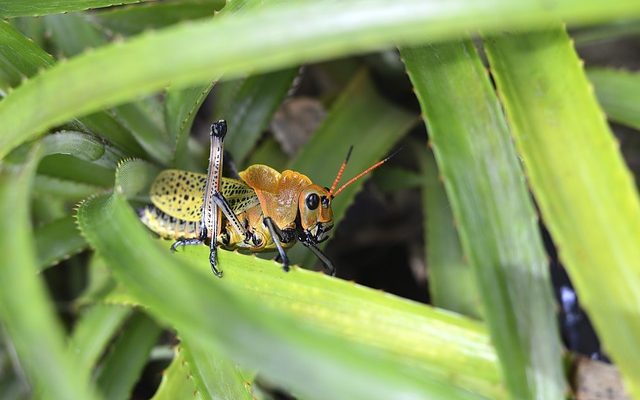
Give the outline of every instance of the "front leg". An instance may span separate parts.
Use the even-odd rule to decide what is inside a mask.
[[[326,273],[332,276],[335,276],[336,270],[332,262],[315,244],[310,241],[300,241],[304,246],[310,249],[323,264],[325,269]]]
[[[289,261],[285,251],[281,243],[281,239],[283,236],[281,231],[275,224],[270,217],[265,217],[263,220],[264,225],[267,227],[271,235],[273,241],[278,251],[282,265],[283,271],[288,272],[289,270]]]

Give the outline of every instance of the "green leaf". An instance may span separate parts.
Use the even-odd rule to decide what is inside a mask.
[[[69,131],[60,131],[53,134],[48,135],[41,140],[43,148],[43,155],[62,154],[72,156],[77,159],[87,161],[98,166],[114,170],[117,164],[124,156],[122,152],[90,135],[79,132]]]
[[[105,399],[120,399],[131,398],[131,392],[136,382],[142,373],[143,369],[146,364],[152,349],[160,335],[161,329],[154,320],[142,313],[135,313],[127,322],[123,331],[98,371],[96,375],[97,384]]]
[[[60,1],[42,0],[31,0],[27,1],[19,0],[4,0],[0,6],[0,18],[23,16],[39,16],[54,13],[64,13],[74,11],[78,11],[124,4],[137,3],[153,0],[64,0]]]
[[[179,0],[173,1],[151,2],[144,4],[110,9],[94,13],[93,17],[97,22],[111,30],[127,35],[138,34],[151,29],[157,29],[183,21],[212,17],[215,11],[225,5],[225,0]]]
[[[30,156],[26,165],[19,167],[10,167],[5,164],[0,167],[0,230],[6,233],[0,236],[0,251],[3,255],[3,262],[0,268],[0,318],[15,346],[22,365],[36,388],[36,397],[46,399],[91,399],[95,398],[92,390],[89,386],[88,371],[80,369],[74,364],[72,355],[65,350],[64,335],[60,321],[56,319],[53,305],[47,295],[47,290],[41,276],[37,274],[37,264],[28,211],[30,188],[39,156],[33,151]]]
[[[36,247],[38,258],[38,268],[41,270],[47,267],[58,264],[62,260],[67,258],[81,251],[87,247],[86,240],[81,235],[77,228],[74,220],[72,216],[67,216],[37,228],[34,233]]]
[[[50,38],[57,50],[56,54],[58,58],[71,57],[81,53],[91,48],[98,47],[108,43],[105,33],[103,32],[94,24],[89,23],[85,14],[77,13],[79,14],[49,15],[44,17],[45,26]]]
[[[172,145],[163,123],[153,117],[152,111],[142,105],[140,102],[126,104],[115,107],[112,111],[112,116],[123,126],[129,131],[144,150],[156,161],[161,164],[167,164],[172,157]]]
[[[24,80],[53,65],[55,61],[51,56],[4,21],[0,21],[0,83],[2,90],[7,91],[20,84]],[[103,112],[96,112],[80,119],[80,124],[88,130],[101,136],[133,155],[141,155],[145,153],[132,138],[129,132],[119,124],[109,115]],[[65,29],[69,31],[78,24],[78,20],[70,20],[70,26],[65,25]],[[75,38],[83,37],[77,32],[71,35]],[[57,24],[61,24],[66,19],[56,19]],[[82,43],[90,39],[85,38]],[[101,45],[101,42],[93,45]]]
[[[119,305],[96,304],[86,308],[75,325],[70,341],[69,346],[72,352],[76,353],[77,363],[81,369],[92,370],[112,339],[114,335],[131,313],[132,309],[128,307]]]
[[[481,317],[481,301],[471,267],[465,259],[449,202],[433,154],[424,148],[418,148],[419,156],[422,172],[422,199],[424,219],[425,242],[428,280],[431,298],[435,306],[444,308],[477,318]]]
[[[62,154],[54,154],[44,158],[38,166],[38,174],[45,175],[59,179],[68,180],[95,186],[108,187],[113,185],[113,169],[103,167],[96,165],[89,161],[83,160],[70,155]]]
[[[493,342],[499,355],[506,382],[512,396],[519,399],[562,398],[566,390],[559,338],[547,260],[537,224],[536,217],[501,108],[486,71],[471,40],[417,48],[400,49],[421,106],[429,131],[432,146],[458,226],[462,246],[472,267]]]
[[[182,341],[180,355],[184,357],[194,381],[199,389],[199,393],[206,398],[243,400],[241,399],[253,400],[251,388],[251,382],[246,382],[243,374],[238,366],[221,355],[211,352],[210,349],[202,348],[194,344]]]
[[[191,370],[183,354],[181,347],[177,347],[175,351],[175,355],[170,365],[164,372],[160,386],[151,400],[165,400],[184,399],[203,400],[202,394],[197,390]]]
[[[559,27],[540,33],[505,35],[488,40],[486,47],[494,74],[516,143],[523,159],[529,183],[564,264],[577,291],[581,305],[588,313],[605,348],[622,372],[630,395],[640,398],[640,278],[640,204],[632,175],[625,165],[616,142],[597,103],[569,37],[563,29]]]
[[[229,151],[238,165],[243,165],[243,162],[258,140],[287,93],[298,71],[297,67],[264,74],[251,76],[241,81],[231,97],[226,99],[225,103],[220,106],[215,114],[217,118],[226,119],[231,131],[225,142],[225,150]]]
[[[106,113],[106,117],[99,114],[87,122],[83,120],[80,121],[83,126],[92,126],[99,135],[103,132],[104,126],[99,124],[100,122],[117,131],[124,129],[127,135],[133,136],[152,158],[161,163],[166,163],[170,155],[170,143],[166,134],[163,118],[159,118],[160,106],[151,98],[118,106]],[[69,15],[51,15],[45,17],[46,27],[51,34],[51,38],[63,56],[72,56],[92,48],[99,47],[108,43],[105,32],[101,31],[82,14],[73,14]]]
[[[580,29],[571,33],[571,36],[578,48],[594,44],[600,44],[617,40],[622,38],[638,36],[640,33],[640,22],[636,19],[619,19],[606,24]]]
[[[60,179],[43,175],[36,175],[32,191],[34,197],[45,196],[52,196],[64,199],[73,200],[81,200],[103,189],[104,188],[83,183]]]
[[[289,161],[286,154],[282,150],[278,142],[273,137],[268,137],[257,146],[250,156],[246,163],[247,165],[260,164],[268,165],[277,170],[281,171],[285,169]]]
[[[88,131],[105,139],[111,143],[117,146],[131,156],[141,157],[146,155],[145,151],[134,138],[129,130],[124,127],[120,122],[118,122],[113,114],[105,111],[93,113],[79,119],[78,122]]]
[[[246,367],[257,370],[274,383],[282,384],[308,398],[349,398],[386,399],[404,392],[409,398],[442,397],[447,398],[504,397],[493,351],[481,326],[469,320],[346,282],[295,268],[285,275],[275,263],[224,251],[218,253],[225,275],[222,280],[211,276],[207,247],[187,248],[182,255],[169,256],[168,243],[152,241],[118,192],[109,197],[99,197],[86,201],[78,210],[78,222],[89,241],[107,260],[114,273],[129,294],[123,301],[136,301],[148,308],[156,317],[176,328],[182,337],[204,349],[222,353]],[[175,291],[176,287],[190,288],[184,291]],[[117,232],[127,232],[126,238]]]
[[[165,118],[167,129],[174,146],[173,163],[175,167],[183,169],[192,170],[199,167],[193,160],[188,151],[188,143],[194,119],[198,110],[208,95],[214,84],[213,82],[208,85],[192,87],[187,89],[171,87],[167,90],[165,98]]]
[[[173,163],[176,167],[189,170],[195,170],[199,167],[189,152],[189,135],[197,112],[209,93],[220,77],[220,75],[214,75],[208,84],[184,88],[172,85],[167,89],[165,105],[165,119],[169,134],[172,138],[174,142],[174,150]],[[230,1],[218,15],[219,18],[227,14],[231,14],[248,9],[256,8],[262,5],[262,1],[250,0],[243,0],[241,1]]]
[[[640,130],[640,73],[610,69],[600,68],[587,70],[588,77],[595,88],[596,95],[599,103],[609,118],[614,121],[631,127]]]
[[[378,169],[373,173],[373,179],[380,189],[388,192],[392,192],[400,190],[416,188],[422,186],[424,180],[422,175],[415,171],[400,167],[385,166],[384,168]]]
[[[398,43],[405,44],[456,37],[473,29],[482,29],[488,32],[509,28],[536,28],[562,17],[571,23],[586,23],[640,14],[640,3],[635,0],[622,0],[612,3],[605,3],[595,0],[561,0],[551,9],[534,0],[513,1],[503,0],[468,4],[464,2],[448,4],[433,0],[403,0],[390,3],[385,0],[345,0],[336,8],[317,2],[284,2],[270,7],[253,9],[209,21],[182,24],[158,32],[141,35],[125,43],[115,43],[56,66],[27,82],[0,103],[0,158],[5,156],[14,147],[53,126],[78,116],[111,106],[167,86],[186,87],[213,80],[223,74],[229,78],[250,72],[257,73],[347,54],[372,50]],[[89,88],[85,85],[69,85],[69,81],[94,83]]]
[[[34,43],[21,34],[6,21],[0,21],[0,88],[5,92],[9,91],[11,87],[16,87],[25,79],[36,74],[40,68],[51,66],[54,62],[53,57],[43,51]]]

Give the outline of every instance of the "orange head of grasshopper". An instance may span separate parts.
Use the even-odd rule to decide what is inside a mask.
[[[335,190],[344,172],[354,146],[351,146],[344,161],[341,166],[333,183],[331,188],[324,188],[315,184],[311,184],[301,191],[298,199],[301,226],[305,234],[304,237],[308,240],[318,243],[327,239],[327,232],[333,228],[333,214],[331,206],[332,200],[342,191],[362,177],[380,166],[386,162],[397,153],[397,151],[366,169]]]

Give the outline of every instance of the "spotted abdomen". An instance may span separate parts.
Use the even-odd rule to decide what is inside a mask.
[[[165,239],[194,239],[199,237],[199,222],[193,221],[187,221],[170,216],[154,206],[147,206],[139,210],[139,215],[142,222],[150,229]]]

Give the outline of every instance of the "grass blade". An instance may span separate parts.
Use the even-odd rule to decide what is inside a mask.
[[[186,343],[183,341],[181,345],[181,350],[180,354],[188,364],[190,372],[199,391],[205,398],[215,398],[240,400],[244,399],[249,400],[254,400],[251,389],[251,383],[246,381],[239,367],[219,354],[213,353],[208,349],[200,347],[190,342]]]
[[[151,29],[157,29],[183,21],[205,18],[210,18],[214,13],[225,5],[225,0],[181,0],[175,1],[149,2],[145,4],[114,8],[94,13],[93,16],[97,22],[111,30],[127,35],[135,35]]]
[[[222,119],[226,119],[233,134],[228,136],[224,148],[232,154],[236,163],[241,165],[258,140],[287,93],[298,71],[297,67],[259,75],[255,75],[244,79],[230,99],[220,107],[217,116]]]
[[[22,16],[41,16],[46,14],[59,13],[63,13],[75,11],[80,11],[117,5],[133,3],[138,3],[151,0],[64,0],[60,1],[42,0],[31,0],[27,1],[19,0],[4,0],[0,6],[0,18],[4,18]]]
[[[44,196],[52,196],[67,200],[74,200],[78,201],[98,192],[105,189],[100,187],[73,181],[59,179],[43,175],[37,175],[34,180],[33,193],[35,197]]]
[[[175,349],[175,356],[169,367],[164,372],[160,386],[151,400],[167,400],[184,399],[203,400],[202,392],[198,391],[192,373],[180,347]]]
[[[86,309],[75,326],[70,340],[69,347],[76,355],[78,364],[81,369],[92,370],[95,366],[100,357],[104,352],[117,330],[121,327],[133,310],[129,307],[117,305],[100,304],[96,304]]]
[[[41,50],[36,44],[29,40],[6,21],[0,21],[0,88],[6,93],[13,87],[17,86],[25,79],[36,74],[40,68],[52,65],[54,61],[52,56]]]
[[[173,165],[177,168],[191,170],[197,168],[193,160],[188,151],[188,144],[189,136],[196,113],[208,95],[214,84],[213,82],[208,85],[185,88],[179,88],[171,87],[166,91],[165,100],[165,123],[174,146]]]
[[[631,127],[640,130],[640,73],[601,68],[587,70],[588,77],[595,88],[597,98],[600,105],[611,120]]]
[[[41,140],[43,148],[43,156],[57,154],[62,154],[72,156],[77,159],[89,162],[98,166],[110,169],[115,169],[118,161],[124,158],[124,154],[118,150],[90,135],[79,132],[71,131],[61,131],[48,135]]]
[[[478,319],[481,315],[481,304],[472,269],[465,259],[449,202],[435,160],[430,152],[423,150],[419,150],[419,156],[422,172],[422,193],[423,211],[425,219],[424,228],[426,239],[425,243],[429,289],[432,300],[435,306],[455,311]]]
[[[24,80],[34,75],[39,71],[51,67],[55,62],[54,58],[39,47],[32,41],[28,39],[5,21],[0,21],[0,82],[2,90],[8,91],[17,86]],[[105,112],[97,112],[79,119],[80,124],[88,130],[98,134],[132,155],[144,155],[143,151],[126,130]],[[83,38],[83,44],[87,38]]]
[[[155,344],[161,332],[161,328],[156,324],[154,320],[142,313],[137,313],[129,319],[121,335],[117,340],[98,372],[96,378],[97,384],[106,399],[122,399],[131,398],[131,392],[143,369],[147,362],[152,348]]]
[[[42,270],[50,266],[56,265],[62,260],[68,258],[72,255],[78,253],[87,247],[86,241],[79,232],[72,216],[67,216],[40,227],[35,230],[34,235],[38,258],[38,269]]]
[[[566,390],[561,354],[562,349],[557,326],[547,260],[536,221],[536,217],[509,133],[505,119],[484,67],[471,41],[400,50],[426,119],[432,145],[459,228],[462,246],[473,269],[492,339],[499,355],[504,376],[512,396],[519,399],[562,398]]]
[[[89,119],[88,124],[84,118],[80,121],[83,126],[93,126],[97,133],[101,135],[105,127],[97,124],[101,122],[110,126],[117,124],[116,130],[122,129],[126,130],[126,134],[133,136],[140,145],[152,158],[161,163],[166,163],[170,153],[170,145],[162,119],[154,118],[153,107],[145,107],[145,99],[133,103],[123,104],[105,113],[107,117],[100,115]],[[56,46],[61,57],[67,57],[76,55],[89,49],[100,47],[108,43],[106,33],[101,31],[97,26],[89,21],[84,14],[72,14],[70,15],[51,15],[45,17],[45,23],[48,30],[51,34],[51,39]],[[153,99],[146,99],[146,103],[152,103]]]
[[[45,399],[91,399],[96,398],[89,385],[88,373],[74,365],[72,355],[66,351],[62,327],[56,318],[52,303],[48,299],[45,286],[37,272],[37,264],[28,213],[29,192],[38,158],[34,150],[25,166],[11,168],[6,165],[0,166],[0,230],[5,233],[0,238],[0,251],[3,255],[3,262],[0,268],[0,317],[15,346],[26,373],[35,385],[37,397]]]
[[[213,80],[224,72],[229,79],[247,73],[257,73],[342,55],[376,49],[398,43],[405,44],[456,37],[473,29],[482,29],[488,32],[508,28],[536,28],[562,17],[571,23],[589,23],[619,16],[640,15],[640,3],[635,0],[620,0],[614,3],[605,3],[595,0],[561,0],[551,9],[540,4],[537,0],[473,2],[463,1],[452,3],[433,0],[401,0],[390,3],[385,0],[349,0],[340,2],[340,8],[330,7],[318,2],[285,2],[269,7],[253,9],[210,21],[181,24],[156,33],[145,34],[125,43],[116,43],[54,67],[23,85],[0,103],[0,157],[4,157],[11,149],[54,125],[108,106],[114,105],[172,84],[179,88]],[[70,80],[77,82],[93,81],[91,88],[81,85],[67,85]],[[96,67],[102,72],[96,80]]]
[[[545,221],[558,248],[560,257],[568,271],[583,306],[587,311],[605,347],[621,370],[631,396],[640,397],[640,282],[640,204],[632,176],[625,166],[616,142],[596,101],[571,42],[564,29],[558,28],[535,34],[515,34],[493,38],[487,41],[486,47],[502,99],[535,196]]]

